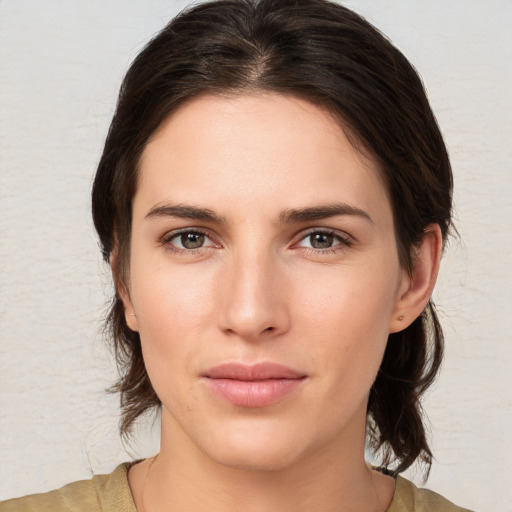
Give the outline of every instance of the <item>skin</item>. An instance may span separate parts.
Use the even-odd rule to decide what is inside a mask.
[[[204,96],[187,103],[165,121],[143,151],[138,188],[134,200],[129,276],[117,277],[129,327],[140,333],[147,372],[162,403],[161,453],[130,468],[129,481],[138,510],[219,511],[242,509],[249,511],[385,511],[393,496],[394,480],[368,468],[363,458],[368,394],[379,368],[389,333],[404,329],[422,312],[434,286],[441,252],[441,236],[438,226],[430,226],[418,250],[412,275],[408,275],[399,264],[390,202],[375,163],[354,150],[338,121],[325,111],[305,101],[276,94],[228,96]],[[296,391],[275,403],[261,408],[238,407],[221,399],[210,390],[202,376],[210,367],[229,362],[277,362],[306,375]],[[294,212],[335,206],[340,211],[335,215],[324,212],[314,219]],[[216,218],[191,218],[191,210],[176,212],[176,206],[207,210]],[[196,250],[183,246],[184,232],[197,244]]]

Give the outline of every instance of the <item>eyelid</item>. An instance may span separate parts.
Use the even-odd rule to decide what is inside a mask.
[[[192,253],[212,247],[220,248],[220,244],[214,241],[210,231],[206,229],[197,227],[185,227],[166,232],[165,234],[158,239],[159,244],[168,250],[175,252],[188,253]],[[212,243],[193,249],[187,249],[176,246],[172,244],[172,241],[181,235],[187,233],[191,233],[203,235]]]
[[[318,253],[334,252],[343,248],[352,246],[355,240],[352,236],[345,232],[336,229],[318,226],[314,226],[300,232],[294,236],[294,241],[291,248],[298,248]],[[158,243],[168,250],[180,253],[193,253],[214,247],[219,249],[222,245],[216,241],[210,230],[199,227],[184,227],[166,232],[158,239]],[[189,249],[178,247],[171,242],[184,233],[190,233],[199,234],[204,236],[212,243],[193,249]],[[322,249],[318,249],[313,247],[309,247],[298,245],[309,236],[316,233],[323,234],[328,234],[335,237],[339,242],[331,247]]]
[[[295,238],[293,245],[306,250],[310,250],[318,253],[325,252],[333,252],[338,246],[349,247],[353,245],[354,241],[353,237],[346,232],[324,227],[313,227],[300,232]],[[331,247],[323,249],[316,249],[312,247],[308,247],[300,246],[299,244],[311,235],[316,233],[323,234],[328,234],[334,236],[339,242],[339,243]]]

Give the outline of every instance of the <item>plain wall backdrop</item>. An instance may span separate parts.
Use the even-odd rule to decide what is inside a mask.
[[[118,0],[58,1],[1,0],[0,5],[0,465],[0,499],[49,490],[69,482],[112,470],[117,463],[157,451],[159,428],[141,427],[138,443],[124,447],[117,434],[118,398],[103,392],[114,380],[117,371],[103,340],[101,321],[111,290],[110,274],[101,259],[90,216],[90,188],[123,74],[144,43],[187,3],[180,0]],[[450,241],[435,296],[446,333],[447,353],[440,379],[423,403],[431,421],[432,444],[436,459],[427,485],[457,503],[481,512],[512,511],[510,484],[512,404],[512,236],[512,0],[407,0],[355,0],[346,3],[378,26],[405,53],[421,73],[450,151],[455,177],[455,221],[461,238]],[[419,473],[408,473],[421,484]]]

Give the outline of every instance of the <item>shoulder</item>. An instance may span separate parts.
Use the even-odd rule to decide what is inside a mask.
[[[130,464],[126,463],[117,467],[110,475],[98,475],[89,480],[78,481],[67,485],[59,489],[45,493],[31,495],[2,502],[0,508],[2,512],[137,512],[130,491],[127,478],[127,474]]]
[[[412,482],[402,477],[397,476],[395,493],[393,499],[387,512],[470,512],[468,509],[460,508],[440,495],[430,490],[417,488]]]

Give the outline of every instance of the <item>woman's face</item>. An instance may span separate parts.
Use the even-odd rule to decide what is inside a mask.
[[[326,112],[305,101],[276,94],[221,97],[204,96],[189,102],[165,121],[142,154],[140,181],[133,203],[133,225],[127,293],[123,293],[129,327],[139,331],[148,375],[162,403],[163,438],[186,452],[231,466],[264,469],[284,467],[315,454],[354,450],[361,456],[364,441],[367,399],[382,358],[389,332],[397,329],[401,295],[407,290],[407,277],[398,264],[391,205],[375,164],[354,150],[337,121]]]

